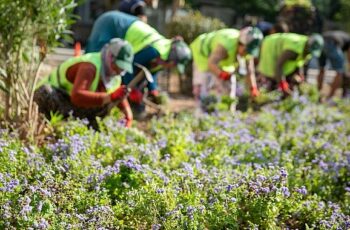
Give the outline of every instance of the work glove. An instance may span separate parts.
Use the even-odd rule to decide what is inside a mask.
[[[221,71],[219,75],[219,78],[222,80],[226,81],[230,80],[231,76],[231,74],[225,71]]]
[[[128,88],[124,85],[121,86],[112,93],[111,94],[110,96],[112,101],[114,101],[122,99],[127,96],[128,92]]]
[[[130,101],[136,104],[141,104],[143,99],[143,95],[141,91],[139,89],[133,88],[130,93],[129,96]]]
[[[256,86],[252,86],[254,87],[251,87],[251,89],[250,93],[252,97],[256,97],[260,95],[260,93],[257,87]]]
[[[282,91],[286,93],[289,93],[290,89],[289,91],[289,85],[287,81],[286,80],[282,80],[279,84],[279,87],[278,88]]]

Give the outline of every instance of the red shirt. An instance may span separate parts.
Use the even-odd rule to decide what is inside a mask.
[[[103,104],[103,100],[106,96],[106,90],[101,80],[99,81],[98,86],[96,92],[90,91],[90,87],[95,77],[96,72],[96,68],[93,64],[86,62],[82,62],[74,65],[68,68],[66,76],[68,81],[69,81],[73,84],[73,88],[71,94],[71,102],[75,105],[79,107],[90,108],[97,107],[101,107]]]

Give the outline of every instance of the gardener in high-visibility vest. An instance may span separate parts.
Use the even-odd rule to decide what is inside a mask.
[[[292,33],[277,33],[265,37],[262,43],[260,53],[258,68],[259,73],[264,77],[268,83],[268,88],[271,90],[279,88],[281,90],[287,95],[291,93],[291,89],[289,85],[299,84],[304,78],[302,68],[311,58],[312,56],[319,57],[321,53],[323,45],[323,38],[319,34],[315,34],[308,37],[308,36]]]
[[[125,115],[125,126],[130,127],[133,119],[130,107],[126,97],[128,93],[128,89],[125,85],[121,85],[121,76],[125,71],[132,73],[132,66],[133,56],[132,49],[129,43],[120,39],[114,39],[103,47],[101,52],[92,53],[68,59],[53,70],[51,74],[42,80],[39,84],[34,97],[35,102],[38,104],[40,112],[45,114],[49,118],[51,114],[57,112],[65,117],[71,116],[88,119],[92,127],[97,128],[96,117],[105,117],[110,109],[116,103]]]
[[[153,7],[154,3],[158,1],[152,0],[122,0],[119,4],[119,11],[132,15],[139,17],[141,20],[147,23],[146,6],[148,6]]]
[[[156,31],[156,30],[147,24],[141,21],[136,17],[117,11],[111,11],[103,14],[96,20],[87,43],[86,52],[95,52],[100,50],[104,44],[109,42],[109,40],[116,37],[128,41],[132,46],[134,54],[134,64],[138,64],[142,65],[149,69],[152,74],[154,79],[153,83],[148,83],[148,87],[150,99],[157,103],[159,100],[159,93],[157,87],[156,73],[163,68],[169,68],[176,67],[181,74],[184,73],[185,67],[191,60],[191,51],[187,44],[180,39],[176,38],[172,39],[167,39]],[[130,94],[129,100],[133,103],[141,103],[142,98],[142,94],[138,89],[134,89]],[[125,84],[132,80],[139,70],[136,65],[134,65],[134,74],[126,74],[122,79]]]
[[[235,76],[232,74],[237,70],[238,64],[237,54],[244,59],[246,63],[248,80],[251,96],[256,97],[259,93],[255,80],[254,57],[258,56],[260,42],[263,38],[262,32],[258,29],[254,27],[246,27],[241,30],[231,29],[223,29],[203,34],[196,38],[190,45],[193,55],[193,93],[198,104],[199,102],[207,96],[211,91],[217,95],[230,95],[231,97],[235,97]]]

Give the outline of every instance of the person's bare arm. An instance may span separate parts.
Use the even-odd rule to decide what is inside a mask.
[[[277,81],[281,81],[284,76],[283,75],[283,67],[286,62],[292,60],[296,60],[298,56],[298,54],[292,51],[286,50],[288,51],[284,51],[278,58],[275,68],[275,78]]]
[[[255,72],[255,69],[254,58],[249,58],[251,59],[246,60],[247,72],[247,77],[248,83],[247,81],[249,88],[256,87],[257,87]]]
[[[88,63],[82,63],[79,68],[77,72],[77,76],[76,76],[71,94],[71,100],[73,104],[80,107],[91,108],[101,106],[106,104],[110,102],[110,96],[105,92],[94,92],[90,91],[90,87],[95,78],[96,68],[92,64]]]
[[[220,61],[225,59],[228,57],[228,53],[226,49],[223,46],[219,45],[215,48],[215,49],[210,55],[208,60],[208,64],[209,70],[217,76],[219,76],[220,72],[222,71],[219,67],[219,65],[218,65]]]

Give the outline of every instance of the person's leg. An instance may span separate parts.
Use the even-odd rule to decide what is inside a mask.
[[[327,54],[330,61],[333,69],[336,71],[336,75],[331,85],[330,93],[329,94],[327,98],[329,99],[329,98],[333,97],[337,89],[341,86],[342,80],[345,70],[345,58],[342,49],[333,42],[334,43],[328,43],[328,48],[326,54]]]
[[[69,116],[69,112],[73,109],[70,107],[65,106],[65,104],[70,104],[69,97],[68,95],[65,95],[65,93],[47,84],[45,84],[36,90],[34,96],[34,100],[37,104],[39,108],[39,111],[42,113],[49,119],[51,118],[51,113],[58,113],[64,116],[65,117]]]
[[[350,76],[346,74],[344,74],[343,77],[343,93],[342,95],[345,99],[345,97],[349,97],[350,95]]]
[[[322,91],[324,79],[325,69],[326,64],[327,60],[327,56],[325,52],[326,51],[323,51],[320,56],[318,62],[319,60],[319,74],[317,76],[317,87],[320,93]],[[327,46],[326,44],[325,46]],[[327,44],[327,41],[326,42]]]
[[[331,85],[330,94],[329,92],[328,99],[334,96],[335,93],[337,89],[341,86],[343,73],[337,72],[335,77]]]
[[[321,92],[323,87],[324,78],[325,68],[323,67],[321,67],[319,71],[319,73],[317,77],[317,86],[319,91]]]
[[[198,70],[197,66],[193,63],[192,70],[192,85],[193,85],[192,89],[192,93],[197,104],[198,103],[199,103],[201,91],[202,84],[203,80],[202,82],[203,73],[202,72]]]
[[[97,127],[96,116],[103,117],[107,115],[109,111],[107,106],[100,107],[96,108],[87,109],[83,108],[79,108],[71,103],[69,95],[65,92],[59,89],[57,89],[46,84],[37,89],[34,95],[34,100],[37,104],[40,112],[44,114],[48,119],[51,119],[51,113],[57,113],[61,114],[65,118],[70,116],[77,117],[83,119],[88,119],[90,126],[96,129],[99,127]]]

